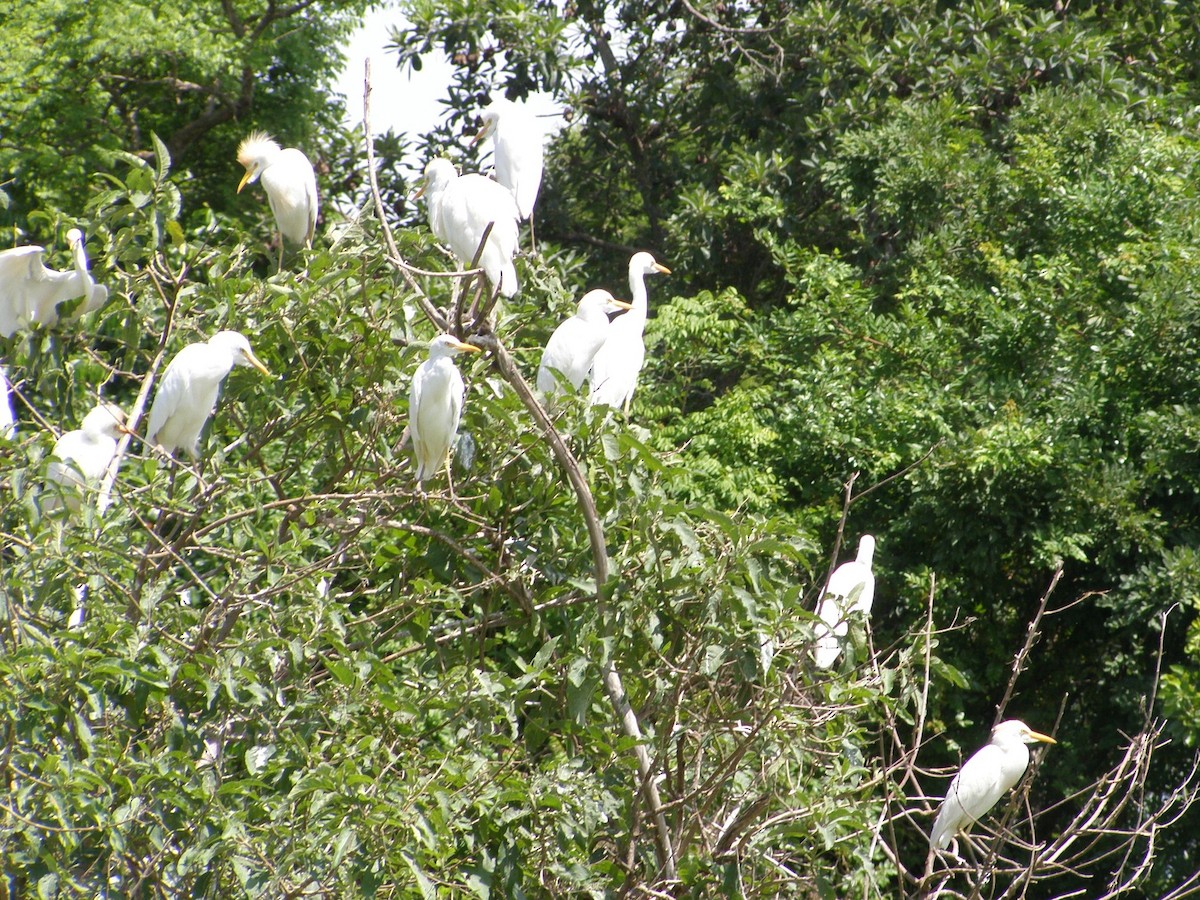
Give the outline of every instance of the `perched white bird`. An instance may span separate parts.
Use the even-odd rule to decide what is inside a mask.
[[[476,143],[490,135],[494,136],[494,160],[496,181],[513,193],[522,220],[529,220],[532,216],[542,181],[544,134],[536,119],[525,108],[500,96],[481,112],[483,126],[471,143]]]
[[[632,256],[629,265],[629,281],[632,305],[631,310],[612,323],[605,343],[596,354],[593,362],[591,381],[592,387],[591,402],[628,410],[645,357],[645,348],[643,336],[648,310],[647,292],[644,280],[644,275],[656,273],[670,274],[670,270],[657,262],[649,252],[638,252]]]
[[[860,539],[857,558],[839,566],[833,573],[818,605],[818,615],[821,621],[815,628],[815,647],[814,654],[816,665],[822,669],[831,667],[841,653],[841,639],[848,633],[848,617],[853,612],[869,615],[873,601],[875,581],[871,565],[876,542],[872,535],[864,534]]]
[[[240,143],[237,155],[238,162],[247,169],[237,189],[239,193],[247,185],[261,178],[280,234],[280,268],[282,269],[284,250],[283,239],[311,248],[318,212],[317,186],[313,166],[303,152],[294,148],[281,149],[278,143],[264,132],[253,132]]]
[[[16,437],[16,418],[12,404],[10,384],[7,369],[0,364],[0,438],[11,440]]]
[[[558,392],[561,386],[554,372],[559,372],[578,391],[591,368],[594,357],[606,340],[610,327],[609,313],[633,308],[629,303],[615,299],[608,290],[598,289],[587,292],[578,302],[576,313],[559,325],[550,338],[542,354],[537,376],[537,388],[548,396]]]
[[[46,268],[42,262],[43,248],[39,246],[23,246],[0,252],[0,336],[10,337],[20,328],[31,328],[38,325],[51,327],[58,322],[57,305],[83,296],[84,301],[72,315],[72,319],[103,306],[108,297],[108,288],[94,283],[88,270],[88,260],[82,232],[72,228],[67,234],[74,261],[74,271],[57,271]]]
[[[193,343],[180,350],[167,367],[158,388],[150,411],[147,432],[147,446],[156,446],[171,454],[179,447],[194,458],[198,458],[200,433],[208,419],[214,412],[221,384],[235,365],[253,367],[270,378],[270,372],[254,354],[247,338],[237,331],[220,331],[206,342]]]
[[[426,166],[424,184],[418,195],[425,195],[428,206],[428,219],[432,232],[450,247],[455,256],[466,266],[473,260],[488,223],[495,223],[480,257],[480,263],[493,287],[506,297],[514,296],[519,288],[513,259],[518,249],[519,233],[518,224],[519,212],[512,193],[497,183],[479,174],[458,175],[453,163],[443,158],[436,158]]]
[[[53,458],[47,468],[46,479],[59,487],[50,489],[44,509],[58,508],[59,500],[72,512],[79,512],[82,493],[98,487],[116,452],[119,438],[125,430],[125,413],[113,403],[100,403],[85,416],[78,429],[66,432],[57,441],[52,451]]]
[[[409,426],[417,462],[416,479],[419,485],[426,479],[435,476],[446,458],[455,439],[460,421],[465,388],[462,377],[452,358],[460,352],[479,352],[481,348],[459,341],[450,334],[442,334],[430,342],[428,359],[419,366],[412,381],[409,406]]]
[[[936,818],[930,837],[931,848],[946,849],[959,831],[976,821],[1019,781],[1029,762],[1028,744],[1037,742],[1056,743],[1055,738],[1033,731],[1020,720],[1007,720],[996,725],[991,734],[990,742],[970,757],[953,779]]]

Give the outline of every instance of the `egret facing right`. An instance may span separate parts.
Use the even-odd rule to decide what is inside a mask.
[[[80,511],[82,491],[96,490],[116,453],[118,440],[125,429],[125,413],[113,403],[100,403],[85,416],[79,428],[61,434],[52,451],[53,460],[49,464],[46,475],[48,485],[56,484],[63,503],[72,513]],[[59,498],[51,494],[42,507],[47,510],[58,507]]]
[[[1026,724],[1018,720],[1007,720],[996,725],[992,732],[990,742],[970,757],[955,776],[940,808],[930,836],[931,848],[944,850],[959,832],[977,820],[1017,783],[1027,768],[1030,756],[1027,744],[1039,742],[1055,744],[1054,738],[1031,730]]]
[[[648,313],[648,301],[644,275],[657,273],[670,274],[670,269],[658,263],[649,252],[638,252],[632,256],[629,265],[629,282],[632,300],[631,310],[612,323],[605,343],[596,354],[593,362],[591,382],[592,386],[591,402],[628,410],[645,357],[645,348],[643,335]]]
[[[609,312],[632,309],[631,304],[615,299],[608,290],[599,289],[588,292],[578,301],[576,313],[558,326],[545,347],[537,374],[537,388],[549,397],[562,389],[554,372],[558,372],[578,391],[592,366],[595,355],[604,344],[610,329]]]
[[[409,427],[417,462],[416,478],[419,487],[425,479],[435,476],[446,458],[457,434],[465,391],[463,379],[452,358],[460,352],[480,352],[480,348],[460,341],[448,334],[441,334],[430,342],[428,359],[418,367],[411,386],[409,408]]]
[[[265,132],[253,132],[240,143],[237,155],[238,162],[245,167],[246,171],[237,188],[238,193],[248,184],[261,179],[280,234],[280,253],[279,266],[282,271],[285,238],[295,244],[302,244],[311,249],[318,212],[317,186],[313,166],[303,152],[295,148],[283,149]]]
[[[247,338],[237,331],[220,331],[206,342],[193,343],[180,350],[167,367],[158,388],[150,411],[146,444],[170,453],[182,448],[194,459],[199,459],[199,438],[205,424],[214,411],[221,384],[235,365],[254,368],[271,378],[269,370],[254,354]]]

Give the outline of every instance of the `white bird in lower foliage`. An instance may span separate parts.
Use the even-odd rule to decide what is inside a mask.
[[[82,493],[98,487],[116,452],[119,438],[125,430],[125,413],[113,403],[100,403],[85,416],[79,428],[65,433],[58,439],[52,451],[53,458],[46,469],[47,484],[57,485],[58,497],[51,494],[43,508],[48,509],[56,508],[60,497],[63,504],[74,513],[80,509]]]
[[[519,288],[513,258],[517,252],[519,237],[518,220],[520,214],[512,194],[500,184],[478,174],[459,175],[449,159],[436,158],[426,166],[424,184],[417,196],[425,195],[427,203],[429,224],[434,234],[449,246],[454,254],[464,266],[469,266],[474,258],[488,224],[494,224],[478,261],[494,288],[507,298],[515,295]]]
[[[657,273],[670,274],[670,269],[658,263],[649,252],[638,252],[631,257],[629,265],[629,281],[632,305],[630,311],[611,323],[606,341],[594,357],[591,381],[592,387],[591,402],[628,410],[645,357],[644,332],[648,311],[648,301],[644,275]]]
[[[16,419],[11,398],[11,387],[8,377],[7,369],[0,364],[0,438],[11,440],[16,437]]]
[[[269,378],[271,373],[254,354],[247,338],[237,331],[220,331],[206,342],[193,343],[180,350],[167,367],[157,390],[149,415],[146,444],[172,454],[178,447],[198,459],[200,434],[208,419],[214,412],[221,384],[235,365],[253,367]]]
[[[990,742],[970,757],[953,779],[937,815],[930,837],[931,848],[944,850],[959,832],[977,820],[1017,783],[1026,770],[1030,756],[1027,744],[1039,742],[1055,744],[1054,738],[1031,730],[1026,724],[1018,720],[1007,720],[996,725],[992,731]]]
[[[42,261],[44,250],[39,246],[23,246],[0,252],[0,336],[10,337],[20,328],[31,328],[38,325],[52,327],[59,319],[57,305],[83,296],[83,303],[72,314],[72,319],[101,307],[108,299],[108,289],[104,286],[95,284],[88,270],[88,260],[82,231],[72,228],[67,235],[74,262],[74,271],[59,271],[46,268]]]
[[[260,179],[264,188],[281,237],[279,266],[282,270],[284,251],[283,238],[311,249],[318,213],[318,198],[315,174],[312,164],[301,150],[294,148],[283,149],[265,132],[253,132],[240,143],[237,155],[238,162],[245,167],[246,171],[237,188],[238,193],[248,184]]]
[[[460,341],[448,334],[441,334],[430,342],[428,359],[419,366],[412,381],[409,406],[409,426],[417,462],[416,479],[419,485],[426,479],[435,476],[446,458],[455,439],[460,421],[465,389],[463,379],[452,358],[460,352],[480,352],[480,348]]]
[[[544,135],[535,117],[524,108],[503,97],[497,97],[480,113],[484,124],[471,143],[476,143],[490,135],[494,136],[494,160],[496,181],[513,193],[522,220],[531,219],[541,185],[544,165]]]
[[[860,539],[857,558],[839,566],[833,573],[819,603],[817,613],[821,621],[815,628],[815,647],[814,654],[816,665],[822,669],[831,667],[841,653],[841,640],[848,633],[848,617],[853,612],[869,615],[873,601],[875,582],[872,567],[875,540],[872,535],[864,534]]]
[[[561,386],[554,372],[559,373],[578,391],[592,366],[594,357],[606,340],[610,327],[609,313],[632,308],[630,303],[615,299],[608,290],[598,289],[587,292],[578,302],[576,313],[559,325],[549,340],[542,354],[537,376],[537,388],[548,396],[561,391]]]

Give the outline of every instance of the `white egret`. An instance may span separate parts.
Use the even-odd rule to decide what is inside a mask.
[[[311,249],[318,212],[317,186],[313,166],[303,152],[294,148],[281,149],[278,143],[264,132],[253,132],[240,143],[237,155],[238,162],[245,167],[246,171],[237,188],[238,193],[247,185],[261,178],[273,214],[281,236],[279,265],[282,270],[285,238],[295,244],[302,244]]]
[[[58,439],[52,451],[53,458],[47,468],[46,478],[48,487],[51,483],[59,487],[50,489],[59,495],[50,494],[43,506],[47,510],[57,508],[60,500],[72,512],[79,512],[82,492],[96,490],[116,453],[119,437],[125,430],[125,413],[113,403],[100,403],[85,416],[79,428],[65,433]]]
[[[480,352],[480,348],[460,341],[448,334],[442,334],[430,341],[428,359],[419,366],[412,381],[409,406],[409,426],[417,462],[416,479],[419,486],[426,479],[435,476],[446,458],[457,434],[465,390],[463,379],[452,358],[460,352]]]
[[[453,163],[443,158],[436,158],[426,166],[424,184],[418,195],[425,195],[428,206],[428,219],[431,229],[438,238],[449,245],[455,256],[466,266],[473,260],[488,224],[494,223],[480,258],[480,263],[493,287],[506,297],[514,296],[519,288],[513,259],[518,249],[519,233],[518,224],[519,212],[515,200],[509,191],[494,181],[477,174],[458,175]]]
[[[505,98],[497,97],[481,112],[483,126],[471,143],[476,143],[490,135],[494,137],[494,160],[496,181],[512,193],[516,201],[521,220],[527,220],[532,217],[543,175],[543,132],[535,117],[524,108]]]
[[[254,354],[247,338],[237,331],[221,331],[207,341],[190,344],[178,352],[167,367],[157,390],[149,415],[146,444],[171,454],[180,447],[195,459],[199,457],[199,437],[205,424],[214,411],[221,384],[235,365],[253,367],[269,378],[271,373]]]
[[[38,325],[52,327],[59,320],[57,305],[83,296],[84,301],[71,317],[75,318],[103,306],[108,297],[108,288],[94,283],[88,270],[88,261],[82,231],[72,228],[66,235],[73,255],[74,271],[58,271],[46,268],[42,261],[44,250],[39,246],[23,246],[0,252],[0,336],[10,337],[20,328],[31,328]]]
[[[837,567],[830,578],[818,607],[818,615],[821,621],[815,628],[815,647],[814,654],[816,665],[822,669],[831,667],[842,651],[841,640],[848,633],[848,616],[855,611],[869,616],[873,601],[875,581],[871,565],[876,542],[872,535],[864,534],[860,539],[857,557]]]
[[[996,725],[991,734],[990,742],[970,757],[953,779],[937,815],[930,837],[931,848],[946,849],[959,831],[976,821],[1019,781],[1029,762],[1028,744],[1039,742],[1056,743],[1054,738],[1031,730],[1026,724],[1018,720],[1007,720]]]
[[[11,388],[6,367],[0,364],[0,438],[11,440],[16,437],[16,419],[11,397]]]
[[[598,289],[587,292],[578,302],[576,313],[559,325],[547,343],[542,355],[537,376],[537,388],[548,396],[558,392],[561,386],[554,372],[559,372],[578,391],[592,366],[593,358],[606,340],[610,327],[609,312],[632,309],[629,303],[615,299],[608,290]]]
[[[658,263],[649,252],[638,252],[631,257],[629,265],[629,280],[632,308],[611,324],[605,343],[594,357],[591,380],[592,389],[591,402],[628,410],[645,357],[645,348],[643,334],[647,318],[648,302],[644,276],[655,273],[670,274],[670,269]]]

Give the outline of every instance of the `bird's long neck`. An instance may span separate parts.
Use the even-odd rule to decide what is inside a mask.
[[[631,294],[630,300],[632,307],[622,318],[645,321],[648,313],[648,297],[644,277],[644,272],[639,268],[630,268],[629,275],[629,283]]]
[[[83,309],[90,309],[95,290],[95,285],[88,270],[88,261],[83,240],[81,239],[74,245],[73,254],[76,272],[81,282],[84,293],[84,302]]]

